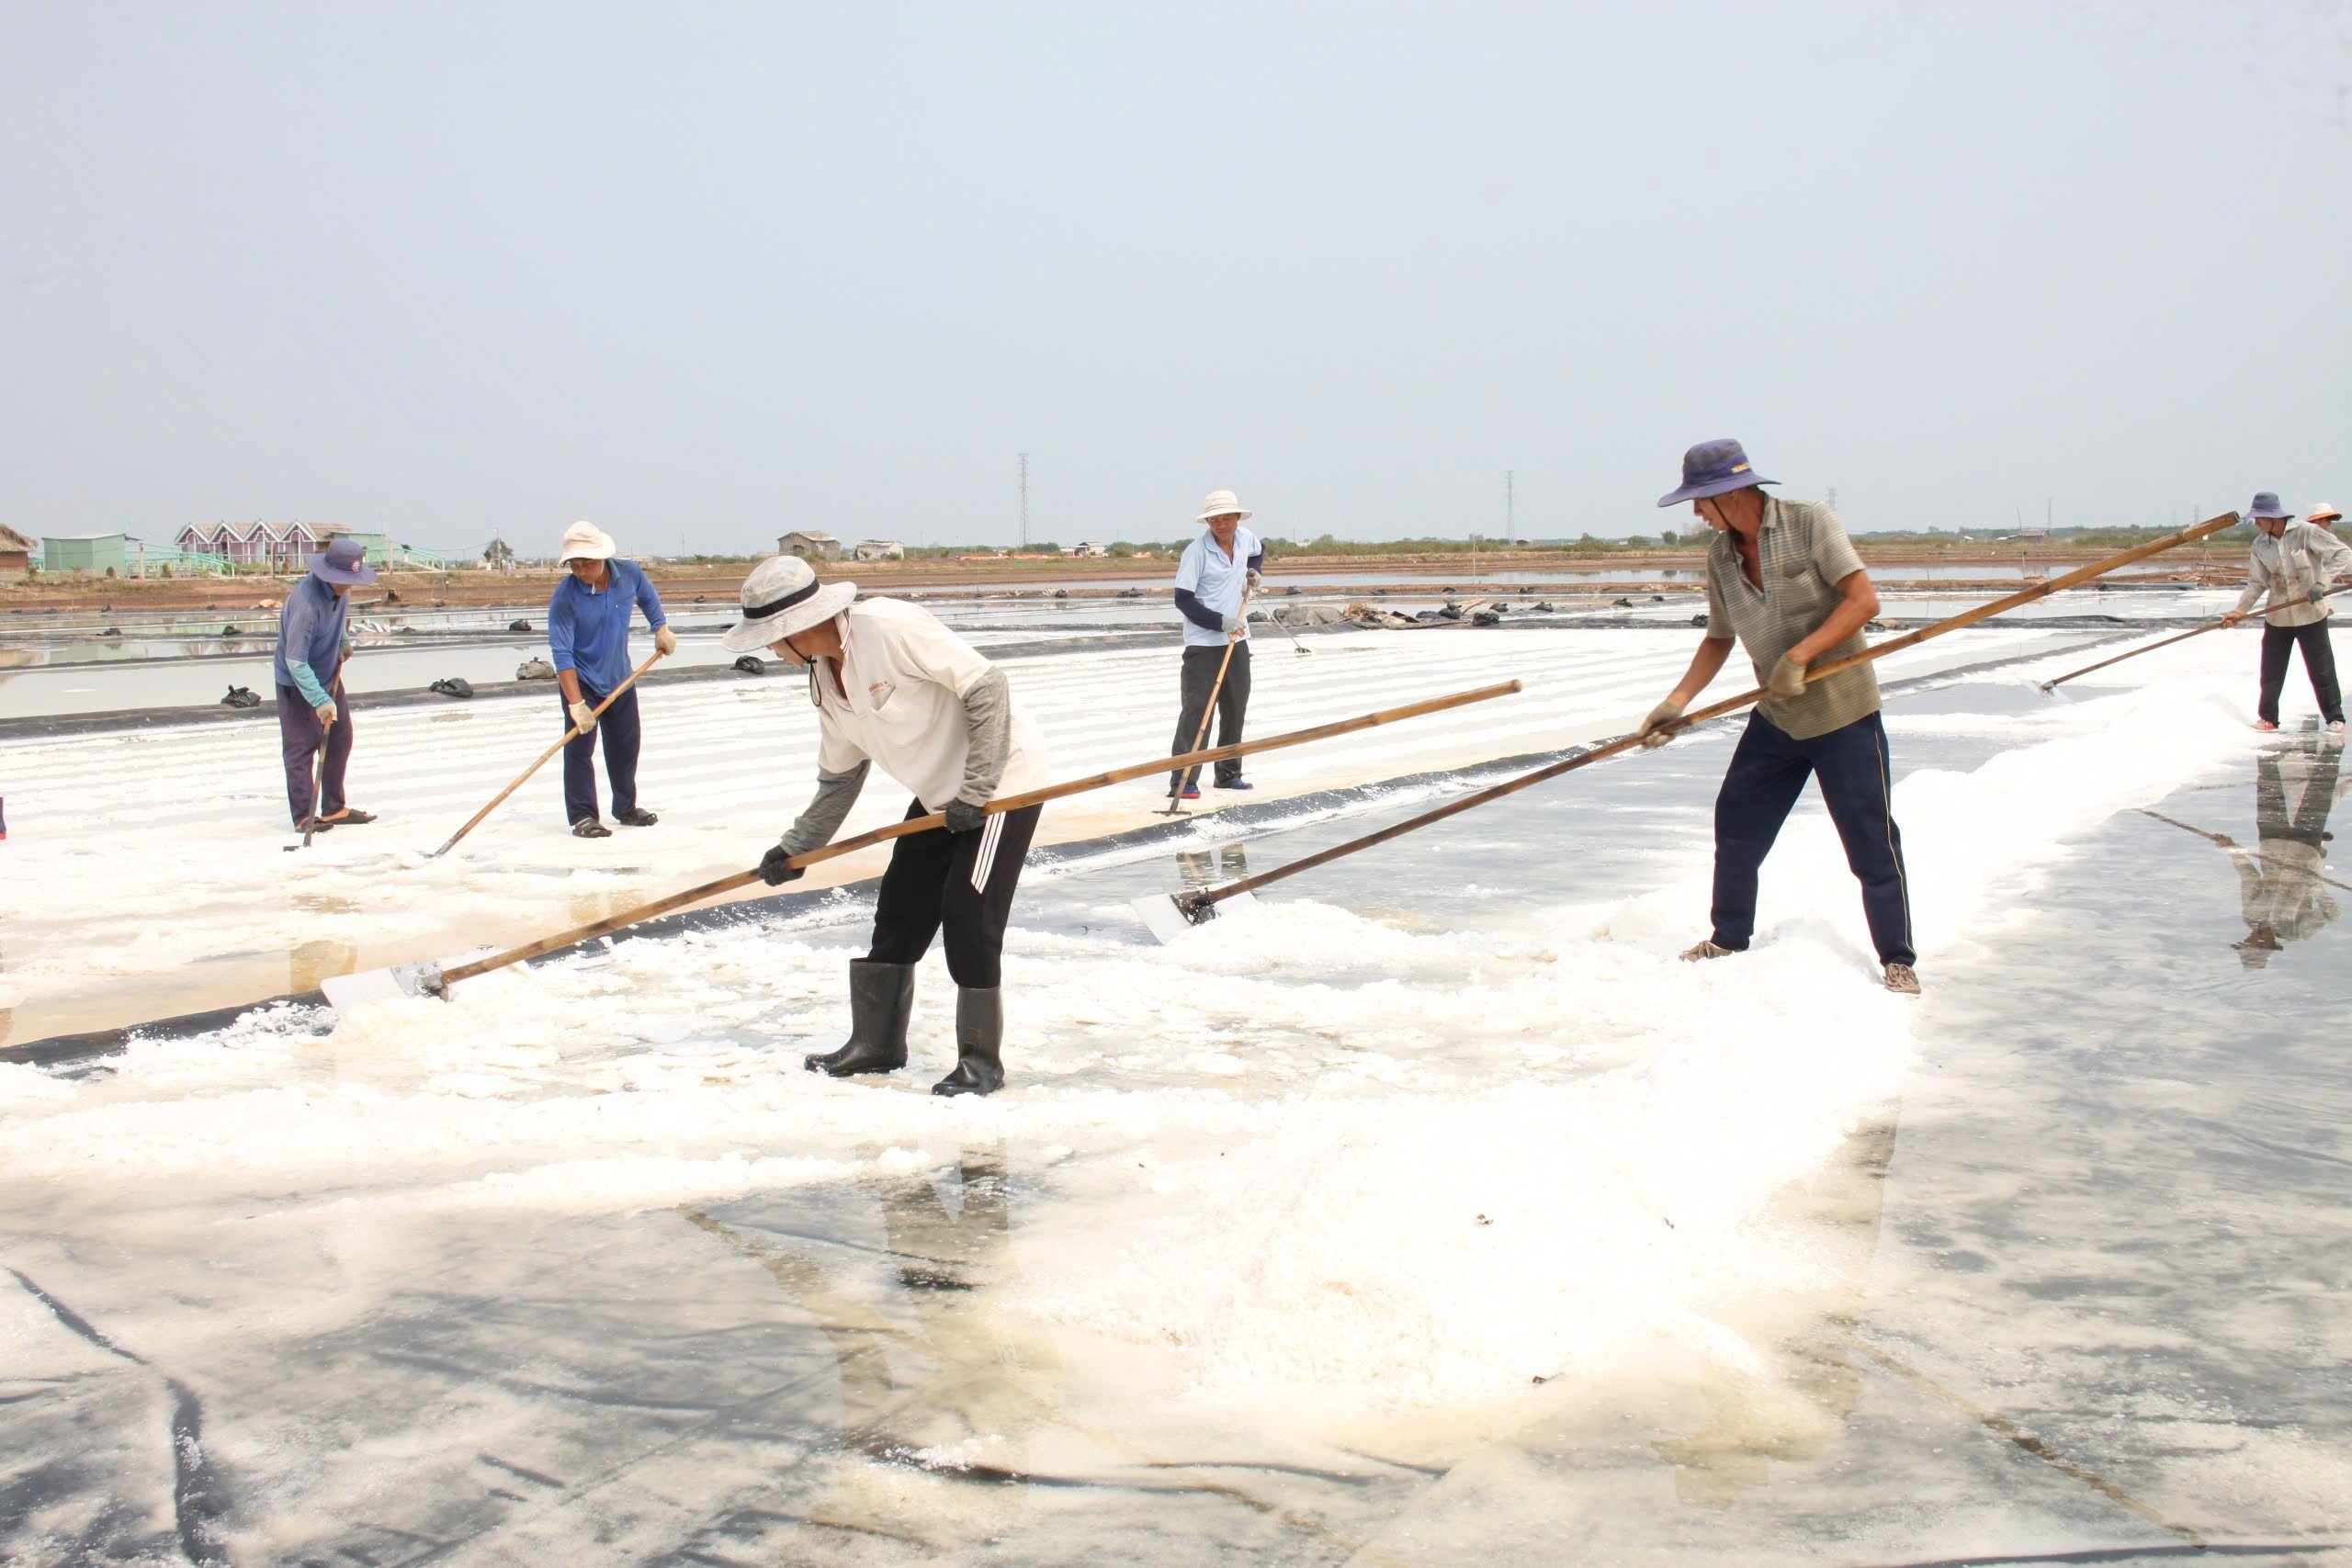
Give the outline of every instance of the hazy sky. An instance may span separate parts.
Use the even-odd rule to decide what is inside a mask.
[[[495,530],[536,550],[586,516],[639,553],[767,547],[788,526],[939,543],[1014,537],[1017,453],[1030,453],[1034,537],[1174,537],[1212,487],[1236,488],[1272,535],[1500,534],[1510,468],[1522,536],[1645,533],[1690,519],[1654,510],[1690,441],[1735,434],[1791,495],[1837,497],[1856,529],[2039,521],[2158,522],[2243,504],[2256,487],[2352,505],[2352,6],[2328,0],[2181,4],[1202,5],[229,4],[0,3],[0,519],[36,534],[124,529],[163,542],[187,519],[298,517],[384,525],[411,544],[474,549]]]

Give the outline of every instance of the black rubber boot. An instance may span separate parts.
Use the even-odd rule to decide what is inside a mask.
[[[907,1064],[907,1033],[914,991],[914,966],[854,959],[850,966],[851,1037],[843,1046],[831,1053],[808,1055],[804,1060],[805,1068],[838,1077],[894,1071]]]
[[[1001,988],[959,988],[956,1011],[957,1066],[932,1089],[934,1095],[989,1094],[1002,1087],[1004,1078],[1001,1059],[1002,1023]]]

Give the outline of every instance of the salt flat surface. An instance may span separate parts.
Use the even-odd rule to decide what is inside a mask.
[[[171,1561],[192,1532],[240,1561],[1022,1562],[1971,1562],[2244,1546],[2254,1562],[2329,1561],[2352,1528],[2343,1213],[2352,1088],[2339,1040],[2342,930],[2324,923],[2249,967],[2231,857],[2137,806],[2257,843],[2246,647],[2214,637],[2131,662],[2087,694],[2043,698],[2030,684],[2081,660],[2052,655],[1894,700],[1889,713],[1928,998],[1910,1004],[1879,991],[1834,835],[1808,802],[1770,862],[1757,950],[1696,969],[1672,956],[1704,928],[1707,811],[1729,729],[1593,769],[1283,886],[1260,911],[1150,946],[1125,900],[1282,863],[1408,809],[1408,798],[1244,834],[1209,823],[1174,854],[1066,855],[1032,873],[1007,955],[1010,1090],[978,1103],[922,1092],[952,1058],[944,968],[924,965],[907,1072],[844,1085],[797,1069],[844,1028],[842,968],[864,945],[854,910],[635,942],[339,1019],[281,1008],[201,1038],[140,1044],[95,1077],[0,1068],[6,1251],[27,1292],[0,1306],[0,1434],[9,1438],[7,1551]],[[1562,633],[1558,655],[1640,706],[1651,639]],[[2288,738],[2296,799],[2342,787],[2317,739]]]
[[[427,855],[564,730],[553,691],[430,707],[356,710],[349,798],[382,820],[327,833],[293,855],[274,721],[0,741],[9,826],[9,894],[1,908],[0,1043],[303,991],[332,973],[530,940],[754,864],[813,792],[817,727],[798,677],[655,688],[644,696],[639,797],[662,821],[592,842],[569,836],[558,758],[445,858]],[[1317,637],[1306,656],[1275,637],[1258,639],[1250,733],[1264,737],[1517,676],[1522,694],[1263,758],[1250,770],[1263,798],[1563,747],[1624,731],[1661,695],[1686,664],[1696,637],[1585,631],[1459,631],[1434,639],[1366,632]],[[1076,778],[1167,753],[1174,726],[1176,661],[1171,649],[1074,649],[1007,663],[1016,693],[1045,729],[1056,779]],[[1166,788],[1156,775],[1048,807],[1040,833],[1048,843],[1148,825]],[[1890,677],[2074,644],[2093,634],[1995,626],[1948,637],[1888,660]],[[850,818],[845,835],[897,820],[907,796],[876,780]],[[887,852],[877,849],[820,867],[802,886],[874,874]],[[1747,671],[1727,670],[1713,691],[1739,691]]]

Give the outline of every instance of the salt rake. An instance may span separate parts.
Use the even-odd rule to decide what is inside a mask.
[[[583,731],[577,723],[505,787],[426,858],[437,858],[446,853],[518,789],[527,779]],[[601,717],[606,708],[665,656],[658,649],[640,664],[592,711],[592,721]]]
[[[1246,582],[1238,614],[1241,616],[1242,625],[1227,633],[1226,646],[1192,746],[1193,751],[1200,750],[1216,716],[1217,702],[1236,649],[1241,639],[1246,624],[1250,600],[1255,589],[1255,582]],[[1172,773],[1167,805],[1158,815],[1173,817],[1184,814],[1182,796],[1186,769],[1175,768]]]
[[[1136,901],[1135,907],[1154,936],[1163,941],[1216,917],[1219,904],[1253,896],[1256,890],[1633,749],[1643,742],[1640,734],[1628,734],[1374,832],[1273,869],[1227,885]],[[1806,682],[1826,678],[2109,573],[2124,566],[2236,525],[2241,519],[2234,511],[2111,557],[1840,659],[1809,667]],[[1660,728],[1670,735],[1749,706],[1770,694],[1759,687],[1687,714]]]
[[[429,961],[330,977],[321,983],[329,1002],[340,1011],[366,1002],[408,996],[446,996],[450,985],[689,907],[762,880],[754,868],[699,885],[620,914],[449,967]],[[1190,767],[1307,743],[1514,694],[1522,688],[1514,679],[1281,735],[1148,761],[993,801],[982,809],[990,814],[1018,809],[1147,776],[1172,766]],[[931,812],[792,857],[789,864],[802,868],[900,837],[943,827],[945,815]]]
[[[2039,689],[2045,694],[2052,694],[2056,686],[2135,657],[2229,626],[2233,623],[2225,619],[2218,619],[2210,623],[2110,658],[2041,683]],[[2328,595],[2321,594],[2297,603],[2324,604]]]

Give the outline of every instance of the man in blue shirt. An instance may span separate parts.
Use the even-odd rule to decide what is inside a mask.
[[[1241,508],[1233,491],[1211,491],[1197,520],[1207,527],[1182,553],[1175,580],[1174,600],[1182,618],[1182,709],[1170,755],[1193,750],[1220,666],[1225,668],[1224,682],[1217,690],[1218,747],[1240,741],[1250,685],[1250,649],[1242,600],[1263,567],[1263,546],[1242,524],[1254,513]],[[1215,787],[1247,791],[1238,758],[1216,763]],[[1170,789],[1182,799],[1199,799],[1198,767],[1171,775]]]
[[[678,646],[656,592],[643,570],[631,561],[616,558],[614,540],[592,524],[580,521],[566,531],[559,559],[569,570],[551,595],[548,619],[548,643],[561,689],[567,729],[579,731],[564,748],[564,805],[573,835],[593,840],[611,836],[599,819],[593,760],[600,728],[616,821],[646,828],[659,819],[636,803],[636,772],[640,739],[637,688],[631,685],[599,717],[594,711],[628,679],[632,668],[628,644],[632,606],[641,606],[660,653],[667,657]]]
[[[352,586],[375,582],[377,574],[364,564],[364,545],[338,536],[309,561],[310,572],[293,588],[283,605],[273,666],[288,802],[295,827],[324,830],[334,826],[362,824],[375,820],[370,813],[351,808],[345,798],[345,775],[354,729],[348,694],[337,695],[342,660],[347,648],[347,593]],[[314,796],[313,768],[323,745],[323,770]]]

